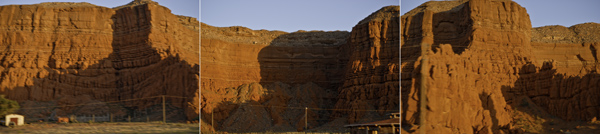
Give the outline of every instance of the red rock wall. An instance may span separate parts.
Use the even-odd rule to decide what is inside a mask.
[[[273,88],[283,84],[288,84],[293,87],[291,93],[262,94],[262,100],[272,103],[265,106],[294,106],[299,103],[294,101],[304,95],[297,93],[313,89],[305,86],[294,87],[311,83],[318,85],[314,92],[323,92],[330,89],[337,89],[341,94],[333,101],[329,92],[318,95],[309,95],[313,101],[302,100],[300,106],[308,105],[312,107],[327,108],[371,110],[380,110],[377,114],[389,113],[399,109],[398,87],[399,83],[398,60],[399,6],[390,6],[383,9],[366,18],[353,28],[352,33],[340,32],[330,32],[300,31],[292,33],[282,33],[275,31],[252,30],[241,27],[217,28],[202,24],[202,89],[202,107],[203,113],[212,114],[212,109],[216,110],[214,114],[219,124],[223,123],[238,126],[226,120],[242,117],[230,117],[230,113],[238,108],[236,103],[227,98],[244,97],[239,95],[234,95],[228,89],[247,83],[258,82],[270,92],[280,92],[286,88]],[[269,107],[267,112],[275,121],[266,126],[282,127],[289,123],[298,130],[302,130],[303,120],[288,118],[295,115],[302,116],[292,110],[275,110]],[[350,122],[374,120],[365,116],[366,112],[345,112],[334,112],[331,117],[311,113],[310,125],[324,123],[313,119],[332,120],[341,117],[348,118]],[[292,120],[290,123],[281,120]],[[335,105],[327,102],[337,102]],[[329,101],[317,102],[324,99]],[[236,131],[232,129],[227,131]]]
[[[194,93],[198,90],[198,43],[198,32],[182,25],[177,16],[171,14],[167,8],[152,3],[115,9],[96,6],[85,3],[44,3],[33,5],[12,5],[0,7],[2,13],[0,25],[2,40],[1,44],[2,50],[2,78],[0,86],[2,94],[6,94],[8,98],[20,101],[57,101],[59,105],[79,104],[84,103],[88,100],[96,101],[113,101],[162,95],[184,96],[191,99],[166,99],[175,106],[186,109],[190,120],[199,113],[187,104],[193,102]],[[149,101],[137,101],[126,105],[141,109],[146,108],[152,104],[160,104],[160,98]],[[71,114],[74,108],[65,108],[63,113],[57,114]],[[164,29],[166,25],[171,26],[168,31]]]
[[[275,82],[281,82],[291,84],[303,84],[309,82],[313,82],[326,87],[332,88],[340,84],[340,77],[341,73],[340,68],[344,67],[345,62],[339,59],[339,43],[345,43],[347,32],[308,32],[282,33],[274,31],[255,31],[243,28],[240,30],[228,28],[217,28],[203,24],[203,33],[201,49],[202,71],[202,89],[215,90],[222,88],[235,87],[240,85],[254,82],[258,82],[262,84],[269,84]],[[251,33],[250,35],[245,35],[244,32]],[[334,36],[329,39],[328,36]],[[259,34],[267,34],[262,36]]]
[[[110,60],[105,60],[112,52],[112,22],[110,18],[115,12],[109,8],[88,6],[79,8],[55,7],[28,5],[22,6],[11,5],[0,7],[3,19],[0,23],[2,29],[2,58],[3,73],[1,88],[9,99],[26,100],[49,101],[66,92],[59,89],[73,88],[71,84],[88,84],[100,87],[115,87],[111,84],[97,83],[87,83],[73,75],[60,75],[69,71],[88,69],[97,70],[98,73],[88,72],[76,73],[82,76],[94,76],[115,70],[110,68]],[[41,78],[59,79],[70,84],[64,84],[53,80],[41,79]],[[84,92],[93,92],[88,88],[77,90]]]
[[[597,103],[598,87],[598,52],[600,31],[598,31],[600,24],[596,23],[582,23],[570,27],[558,26],[549,26],[539,27],[532,30],[532,48],[537,60],[532,64],[522,67],[528,70],[521,73],[520,78],[513,87],[508,88],[508,92],[515,96],[526,96],[532,100],[532,102],[539,106],[549,113],[566,121],[589,120],[599,115]],[[512,103],[521,103],[516,100]]]
[[[431,44],[425,62],[429,62],[425,68],[429,74],[426,78],[427,92],[427,108],[424,129],[429,133],[468,133],[491,132],[498,133],[499,129],[505,129],[511,121],[509,107],[506,103],[502,85],[512,85],[517,79],[517,74],[521,66],[532,59],[530,40],[531,27],[528,14],[525,9],[514,2],[506,1],[471,0],[457,5],[453,8],[441,11],[433,10],[439,6],[444,6],[445,2],[429,2],[423,11],[416,14],[402,16],[402,65],[402,122],[408,124],[419,123],[419,113],[424,112],[419,110],[421,66],[422,55],[419,51],[421,46],[425,44]],[[444,17],[449,15],[453,17]]]
[[[261,49],[265,47],[264,45],[257,45],[237,43],[233,43],[217,39],[211,39],[201,38],[201,57],[202,62],[201,73],[201,89],[206,90],[211,90],[213,91],[221,88],[234,87],[242,84],[254,82],[259,82],[261,78],[260,75],[260,66],[258,63],[258,54]]]
[[[581,24],[570,27],[552,26],[532,29],[526,9],[514,2],[508,1],[471,0],[461,1],[428,2],[406,14],[402,18],[401,72],[402,120],[403,124],[418,124],[429,133],[493,133],[508,132],[515,126],[511,112],[516,111],[513,107],[522,103],[521,98],[531,99],[533,103],[551,114],[567,121],[578,120],[588,120],[598,116],[597,95],[598,80],[597,69],[598,45],[596,36],[598,24],[590,23]],[[420,110],[421,71],[424,67],[426,73],[427,100],[425,111]],[[420,48],[427,44],[431,44],[428,52],[422,55]],[[422,112],[427,112],[423,123],[419,120]],[[422,62],[427,62],[427,66],[422,66]]]
[[[202,64],[202,112],[207,115],[214,114],[215,120],[215,127],[220,130],[237,132],[248,126],[231,121],[239,119],[260,124],[265,127],[254,128],[250,130],[280,129],[286,130],[292,127],[299,131],[303,130],[304,120],[297,117],[302,116],[302,111],[290,109],[280,109],[276,107],[299,107],[349,109],[355,109],[359,111],[317,111],[309,111],[309,128],[313,128],[340,117],[348,118],[348,122],[371,121],[375,118],[367,115],[390,113],[399,110],[398,92],[399,80],[398,60],[399,50],[399,21],[399,6],[385,7],[366,18],[353,28],[352,33],[340,32],[299,31],[292,33],[283,33],[275,31],[252,30],[242,27],[217,28],[202,24],[202,52],[201,56]],[[246,96],[241,93],[243,88],[238,85],[257,82],[264,88],[255,88],[249,91],[261,91],[266,90],[267,94],[260,92],[255,95]],[[248,108],[260,117],[267,113],[273,122],[264,121],[264,118],[240,117]],[[253,98],[254,102],[241,103],[236,101],[246,97]],[[262,105],[268,108],[249,107],[244,104]],[[378,112],[364,112],[364,110],[381,110]],[[339,92],[329,91],[336,88]],[[237,127],[228,128],[220,125]],[[202,119],[209,119],[204,115]]]
[[[338,109],[355,109],[364,111],[347,111],[335,112],[339,115],[348,115],[349,124],[360,121],[368,121],[368,118],[363,119],[366,113],[364,110],[379,110],[379,114],[395,112],[399,109],[399,98],[398,94],[399,80],[399,61],[398,57],[399,53],[399,16],[392,15],[398,15],[399,7],[395,6],[381,8],[376,14],[383,12],[393,16],[382,19],[373,19],[369,21],[362,21],[353,28],[349,42],[345,50],[348,55],[348,62],[345,69],[343,80],[343,85],[338,88],[340,94],[335,107]],[[364,19],[366,20],[370,19],[373,15]]]
[[[536,54],[538,63],[525,66],[523,68],[529,70],[521,72],[519,80],[515,83],[514,87],[508,88],[507,92],[514,96],[526,96],[532,100],[535,104],[541,107],[549,113],[567,121],[584,120],[590,120],[599,115],[598,110],[600,110],[597,103],[598,87],[599,74],[597,74],[598,64],[596,59],[598,51],[596,48],[599,44],[598,42],[592,43],[569,44],[557,43],[548,43],[532,42],[532,46],[535,48],[533,52]]]
[[[277,31],[253,30],[242,27],[214,27],[201,23],[202,32],[201,57],[202,62],[201,79],[201,105],[202,119],[209,123],[212,117],[215,124],[208,123],[218,130],[232,132],[263,131],[276,129],[288,131],[303,130],[304,124],[303,116],[304,111],[292,108],[284,109],[280,107],[293,107],[332,108],[335,99],[335,91],[330,91],[339,85],[345,61],[340,59],[339,47],[347,42],[349,32],[342,32],[300,31],[292,33],[286,33]],[[309,112],[311,128],[319,126],[324,121],[330,116],[319,115],[314,111]]]
[[[261,83],[266,84],[276,82],[280,82],[292,84],[301,84],[311,82],[318,84],[322,87],[331,88],[337,87],[339,85],[341,70],[343,68],[344,62],[337,59],[339,51],[338,50],[339,46],[323,46],[301,47],[277,46],[270,46],[262,49],[258,57],[261,68]]]

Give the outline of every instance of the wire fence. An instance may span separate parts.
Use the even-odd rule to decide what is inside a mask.
[[[67,104],[61,105],[51,102],[34,102],[33,106],[30,105],[22,107],[18,113],[25,115],[25,122],[31,123],[38,122],[69,122],[73,123],[94,122],[183,122],[187,120],[185,113],[185,102],[189,102],[193,98],[179,96],[165,95],[161,95],[157,96],[153,96],[140,98],[128,99],[113,101],[99,101],[77,104]],[[144,107],[134,106],[135,103],[147,105]]]
[[[284,106],[273,106],[255,105],[250,105],[252,104],[244,105],[243,104],[240,106],[249,106],[256,107],[273,108],[291,109],[302,109],[302,110],[306,109],[314,111],[400,111],[398,110],[374,110],[356,109],[340,109],[322,108],[306,107],[302,107]]]
[[[294,131],[300,131],[300,133],[330,133],[343,134],[350,133],[353,129],[347,126],[348,124],[347,115],[336,117],[332,116],[334,111],[359,112],[363,113],[361,120],[357,120],[352,124],[361,124],[384,120],[395,118],[398,124],[395,126],[399,127],[400,120],[397,116],[389,115],[392,113],[399,113],[400,109],[398,104],[398,109],[350,109],[330,108],[312,107],[290,106],[273,106],[242,103],[244,104],[237,104],[237,107],[248,107],[263,108],[267,113],[267,119],[271,115],[274,109],[280,109],[284,111],[275,112],[279,117],[270,117],[274,119],[277,118],[284,122],[284,126],[280,121],[277,125],[274,120],[269,120],[266,122],[274,122],[271,124],[267,123],[267,127],[259,121],[251,120],[257,125],[262,128],[262,131],[256,132],[243,132],[245,131],[250,131],[242,125],[239,129],[240,125],[226,123],[229,118],[234,118],[235,122],[246,124],[247,122],[237,122],[239,121],[245,121],[249,119],[240,119],[243,118],[259,118],[265,116],[255,115],[257,110],[262,110],[260,109],[249,109],[239,110],[235,112],[244,112],[242,117],[239,116],[231,117],[237,113],[230,113],[228,118],[218,121],[212,119],[213,114],[203,114],[203,120],[209,125],[216,127],[217,132],[238,133],[242,134],[265,133],[274,133],[278,134],[293,133],[299,133]]]

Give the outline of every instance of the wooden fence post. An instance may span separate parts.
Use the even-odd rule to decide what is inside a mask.
[[[163,115],[163,123],[166,123],[166,118],[165,103],[165,95],[162,95],[162,101]]]

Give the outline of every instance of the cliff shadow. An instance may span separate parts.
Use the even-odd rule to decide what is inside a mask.
[[[342,76],[347,60],[341,55],[340,48],[346,41],[350,33],[341,31],[331,32],[312,31],[310,32],[296,32],[281,35],[272,40],[270,44],[260,50],[257,59],[260,65],[260,83],[263,85],[275,82],[281,82],[289,84],[303,84],[309,82],[315,83],[322,87],[330,89],[334,89],[340,86],[342,80]]]
[[[340,59],[339,48],[341,44],[345,45],[349,32],[312,32],[298,32],[279,35],[259,51],[256,57],[260,67],[260,80],[256,83],[244,84],[238,87],[233,87],[211,91],[202,91],[204,98],[202,103],[215,106],[210,108],[203,106],[202,115],[203,122],[214,122],[213,126],[217,131],[232,132],[283,132],[312,131],[319,131],[315,129],[330,121],[331,110],[323,110],[332,108],[337,100],[337,87],[340,86],[345,61]],[[223,96],[212,99],[220,102],[212,102],[209,95],[213,94]],[[306,128],[304,119],[305,111],[308,115],[308,127]],[[259,84],[262,88],[245,89]],[[213,113],[212,111],[204,111],[211,109],[218,110]],[[244,98],[256,98],[248,101]],[[260,45],[255,43],[246,45]]]
[[[491,99],[491,94],[489,93],[483,92],[479,94],[479,98],[482,103],[482,107],[484,110],[488,110],[491,117],[491,121],[492,121],[491,127],[492,133],[500,133],[500,127],[498,124],[497,112],[494,107],[494,99]],[[486,131],[485,128],[482,130],[478,130],[474,128],[474,133],[486,133],[483,131]]]
[[[420,12],[410,18],[402,18],[404,29],[409,29],[401,31],[402,39],[401,38],[402,43],[400,48],[401,54],[401,76],[400,80],[401,86],[401,112],[403,128],[405,131],[412,132],[414,131],[410,130],[411,126],[407,124],[416,124],[419,117],[418,113],[420,113],[419,109],[408,109],[411,108],[416,108],[420,107],[419,101],[420,91],[419,93],[420,87],[417,85],[420,85],[420,74],[421,66],[419,61],[422,54],[421,47],[423,39],[423,33],[422,24],[424,13]]]
[[[238,87],[227,88],[216,91],[202,91],[203,98],[202,121],[212,125],[216,131],[225,132],[288,132],[305,131],[305,114],[308,114],[308,125],[309,129],[315,128],[319,126],[324,122],[328,120],[328,112],[320,109],[331,108],[327,106],[334,104],[326,99],[328,96],[333,96],[336,94],[328,93],[324,89],[313,83],[292,86],[281,82],[277,82],[263,86],[257,83],[244,84]]]
[[[119,61],[114,59],[118,53],[111,53],[108,57],[98,60],[96,64],[84,65],[86,61],[77,61],[73,63],[64,63],[70,61],[50,60],[48,67],[41,68],[38,76],[32,79],[31,85],[13,88],[17,90],[24,90],[28,99],[19,101],[22,107],[20,113],[33,118],[44,118],[67,117],[71,115],[81,116],[102,115],[113,115],[116,121],[126,121],[129,115],[132,121],[146,121],[147,119],[155,121],[162,121],[162,99],[158,96],[165,95],[167,115],[167,121],[174,122],[197,119],[186,114],[189,109],[188,103],[193,101],[194,92],[199,89],[197,82],[199,66],[191,64],[177,56],[169,56],[141,66],[116,67],[129,61]]]
[[[194,93],[198,91],[199,65],[187,61],[172,51],[158,48],[149,41],[150,25],[148,21],[136,23],[142,19],[129,16],[121,12],[126,10],[117,10],[117,14],[110,17],[115,24],[112,28],[113,32],[103,36],[112,36],[112,40],[106,42],[104,37],[101,41],[84,39],[66,38],[70,41],[54,41],[47,43],[52,45],[52,52],[47,64],[24,86],[15,87],[15,96],[26,98],[19,100],[22,107],[20,113],[33,118],[66,117],[72,115],[114,115],[116,121],[126,121],[129,116],[139,118],[132,118],[131,121],[162,121],[162,100],[160,96],[165,95],[167,117],[167,122],[178,122],[197,119],[194,114],[194,106],[189,105],[193,102]],[[106,43],[111,45],[93,51],[94,47],[86,47]],[[135,23],[124,23],[127,18],[135,18]],[[78,44],[74,41],[81,43],[85,42],[90,44]],[[91,34],[83,32],[78,34]]]
[[[441,44],[451,44],[452,48],[455,53],[460,55],[464,52],[471,42],[469,39],[469,35],[472,34],[472,25],[473,21],[470,18],[470,12],[468,8],[462,8],[468,6],[469,2],[458,5],[447,11],[439,12],[433,14],[432,19],[432,26],[433,42],[431,51],[437,51],[437,47]]]
[[[590,121],[596,117],[600,117],[598,104],[599,100],[596,96],[600,95],[600,89],[598,83],[600,83],[600,75],[594,71],[581,75],[569,75],[558,73],[553,62],[544,62],[541,68],[531,64],[527,64],[521,67],[520,77],[514,84],[514,86],[502,86],[502,92],[506,99],[508,105],[512,106],[513,110],[511,114],[513,119],[513,125],[518,128],[522,128],[525,132],[544,133],[561,133],[569,131],[575,133],[595,133],[600,132],[600,124]]]
[[[273,39],[269,45],[261,49],[257,58],[260,65],[261,84],[267,84],[275,82],[285,83],[297,88],[292,90],[311,90],[315,93],[309,93],[310,100],[302,100],[305,102],[296,106],[303,107],[329,109],[333,108],[338,100],[337,95],[339,93],[338,89],[342,87],[350,53],[349,47],[348,43],[350,39],[350,32],[342,31],[332,31],[328,32],[318,31],[298,31],[291,33],[284,34]],[[334,119],[330,116],[335,112],[330,110],[321,110],[317,112],[319,118],[317,124],[309,125],[309,129],[320,126]],[[291,91],[291,95],[300,98],[299,94],[303,94],[303,92]],[[313,104],[318,101],[321,104]]]

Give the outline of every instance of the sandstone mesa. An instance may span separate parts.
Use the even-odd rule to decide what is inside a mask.
[[[461,0],[459,1],[433,1],[427,2],[401,16],[401,91],[403,132],[417,133],[423,130],[428,133],[520,133],[524,132],[541,133],[559,132],[558,128],[550,128],[552,124],[574,121],[587,121],[599,116],[598,98],[600,78],[597,72],[598,66],[598,48],[600,44],[600,23],[585,23],[569,27],[551,26],[532,28],[527,10],[515,2],[508,0]],[[420,103],[421,68],[429,73],[425,78],[427,104]],[[430,44],[426,53],[421,53],[422,44]],[[425,112],[424,124],[419,120],[420,115]],[[543,123],[531,124],[528,120],[539,121]],[[420,105],[426,105],[425,111],[419,109]],[[427,55],[427,60],[422,60],[423,55]],[[422,66],[423,62],[427,62],[427,66]]]
[[[167,8],[147,0],[135,0],[128,4],[114,8],[108,8],[86,3],[75,3],[53,2],[28,5],[8,5],[0,7],[0,82],[0,94],[4,94],[9,98],[18,101],[22,107],[20,113],[31,119],[49,117],[52,113],[64,117],[71,115],[102,115],[110,113],[126,119],[128,114],[152,111],[159,113],[156,105],[161,104],[160,98],[138,100],[115,104],[108,102],[151,97],[163,95],[184,97],[182,98],[166,98],[167,104],[172,109],[167,114],[169,121],[197,120],[199,112],[199,87],[198,83],[199,75],[199,22],[194,18],[175,15]],[[61,107],[67,105],[90,104],[88,103],[99,103],[95,105],[73,106]],[[163,115],[153,115],[153,119],[158,119]],[[50,107],[40,109],[36,107]]]

